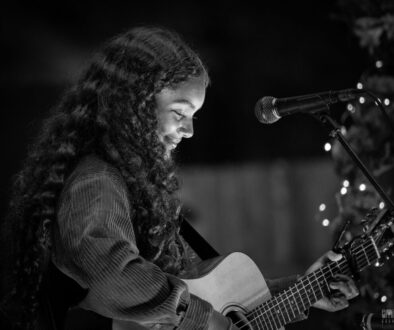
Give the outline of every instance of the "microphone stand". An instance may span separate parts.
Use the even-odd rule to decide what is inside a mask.
[[[324,124],[332,127],[332,131],[330,132],[330,136],[337,139],[341,144],[356,165],[360,169],[367,179],[375,189],[384,202],[387,209],[390,213],[394,211],[394,203],[373,176],[354,151],[346,140],[340,129],[340,125],[326,113],[323,113],[316,117]]]

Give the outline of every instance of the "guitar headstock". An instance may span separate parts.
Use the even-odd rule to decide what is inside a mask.
[[[394,255],[394,214],[387,209],[383,209],[378,212],[376,218],[370,227],[367,232],[373,240],[380,255],[380,257],[376,265],[379,266],[385,261]]]
[[[366,215],[367,221],[364,228],[365,233],[362,237],[363,240],[370,240],[373,245],[374,250],[376,259],[375,266],[380,266],[387,260],[394,255],[393,246],[394,248],[394,214],[387,209],[380,209],[374,208]]]
[[[356,278],[359,272],[370,265],[380,266],[388,259],[394,255],[394,214],[386,209],[373,209],[367,216],[366,227],[363,235],[356,237],[345,245],[341,250],[343,251],[349,264],[352,273]]]

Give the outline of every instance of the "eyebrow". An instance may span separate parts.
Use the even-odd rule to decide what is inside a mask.
[[[177,99],[172,102],[173,103],[178,103],[185,104],[189,105],[192,109],[195,109],[195,107],[189,100],[185,99]]]

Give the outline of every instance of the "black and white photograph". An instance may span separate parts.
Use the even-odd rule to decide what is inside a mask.
[[[0,193],[0,329],[9,330],[277,330],[361,330],[394,329],[394,0],[160,1],[67,1],[11,1],[1,5],[1,95],[0,146],[1,150]]]

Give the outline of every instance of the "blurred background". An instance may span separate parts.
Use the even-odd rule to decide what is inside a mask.
[[[332,247],[335,236],[331,225],[338,213],[337,194],[343,183],[335,170],[330,150],[332,144],[328,129],[311,117],[304,115],[289,116],[271,125],[263,125],[254,117],[254,105],[263,96],[286,97],[328,90],[355,88],[364,71],[375,63],[366,49],[362,49],[348,22],[343,19],[343,7],[340,2],[303,0],[297,1],[230,1],[204,2],[198,1],[118,2],[70,1],[15,3],[1,9],[1,34],[2,54],[0,83],[2,92],[1,104],[0,139],[2,154],[0,185],[0,211],[5,212],[12,177],[21,166],[29,144],[36,132],[40,121],[57,102],[65,89],[75,80],[81,67],[93,51],[109,38],[134,26],[143,24],[160,25],[174,29],[197,50],[208,65],[212,82],[203,108],[198,114],[193,138],[182,143],[176,153],[183,185],[181,193],[192,223],[207,240],[221,253],[241,251],[252,257],[266,277],[277,277],[304,272],[315,259]],[[330,330],[330,314],[312,311],[309,320],[287,327],[291,329],[313,329],[327,320],[326,328]],[[341,118],[347,110],[345,104],[332,107],[333,118]]]

